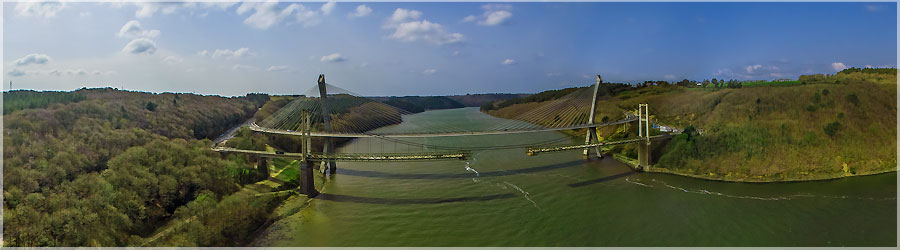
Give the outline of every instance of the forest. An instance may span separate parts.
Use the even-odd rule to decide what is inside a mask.
[[[138,245],[182,207],[200,197],[211,197],[218,202],[241,188],[241,177],[232,173],[246,173],[239,168],[251,168],[238,157],[225,158],[209,149],[211,140],[231,127],[251,117],[268,98],[266,94],[251,94],[241,97],[226,97],[176,93],[144,93],[105,88],[101,89],[82,89],[70,92],[50,92],[4,93],[4,99],[23,104],[21,109],[4,114],[4,181],[3,226],[5,246],[115,246]],[[212,233],[226,228],[209,228]]]

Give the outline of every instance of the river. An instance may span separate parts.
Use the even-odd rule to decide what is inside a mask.
[[[523,148],[472,152],[474,157],[466,161],[404,162],[354,162],[338,163],[338,174],[319,187],[323,194],[309,201],[308,207],[275,222],[265,230],[253,244],[268,246],[893,246],[897,244],[897,173],[810,182],[755,184],[711,181],[657,173],[635,173],[627,166],[608,157],[600,160],[585,161],[580,151],[573,151],[526,156]],[[480,113],[477,108],[429,111],[404,117],[404,123],[379,129],[375,132],[428,130],[438,126],[473,130],[488,127],[504,120]],[[525,134],[471,136],[403,140],[432,145],[460,146],[505,145],[542,142],[566,137],[556,131]],[[416,150],[410,146],[364,137],[344,145],[339,152],[399,152]]]

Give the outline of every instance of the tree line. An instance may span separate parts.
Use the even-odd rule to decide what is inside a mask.
[[[209,140],[254,114],[263,95],[239,97],[206,96],[178,93],[151,94],[107,89],[83,89],[68,93],[85,97],[80,101],[38,108],[27,108],[4,115],[4,204],[3,224],[5,244],[9,246],[114,246],[135,245],[170,218],[181,207],[195,199],[200,192],[222,198],[234,192],[242,185],[233,168],[251,168],[246,164],[236,164],[237,159],[224,158],[209,149]],[[32,103],[50,102],[59,97],[58,93],[29,94]]]

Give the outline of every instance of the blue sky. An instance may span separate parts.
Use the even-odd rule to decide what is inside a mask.
[[[114,87],[153,92],[192,92],[204,94],[241,95],[250,92],[289,94],[303,93],[315,84],[318,73],[326,74],[328,82],[362,95],[432,95],[504,92],[531,92],[590,84],[598,73],[608,82],[638,82],[646,80],[761,79],[795,78],[801,74],[832,73],[846,67],[897,67],[897,4],[892,2],[870,3],[487,3],[258,2],[242,3],[8,3],[3,4],[3,90],[13,81],[13,89],[71,90],[83,87]]]

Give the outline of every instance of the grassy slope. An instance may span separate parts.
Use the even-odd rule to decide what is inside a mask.
[[[705,130],[706,134],[688,141],[684,136],[674,139],[654,153],[654,167],[663,171],[714,179],[742,181],[769,181],[823,179],[849,175],[879,173],[896,169],[896,81],[890,82],[883,79],[897,79],[878,75],[864,77],[839,75],[843,80],[841,84],[816,84],[785,87],[760,87],[736,89],[692,89],[676,87],[652,87],[629,90],[599,101],[597,119],[606,116],[618,118],[622,110],[634,110],[639,103],[649,103],[654,120],[681,128],[692,125]],[[505,117],[541,103],[525,103],[490,112],[494,116]],[[841,123],[833,136],[824,131],[827,125],[835,122]],[[622,127],[601,129],[601,135],[608,136]],[[633,146],[618,147],[615,152],[628,152]],[[858,104],[852,103],[850,94],[857,96]],[[583,135],[584,131],[573,131],[572,135]],[[635,131],[629,131],[631,137]]]

